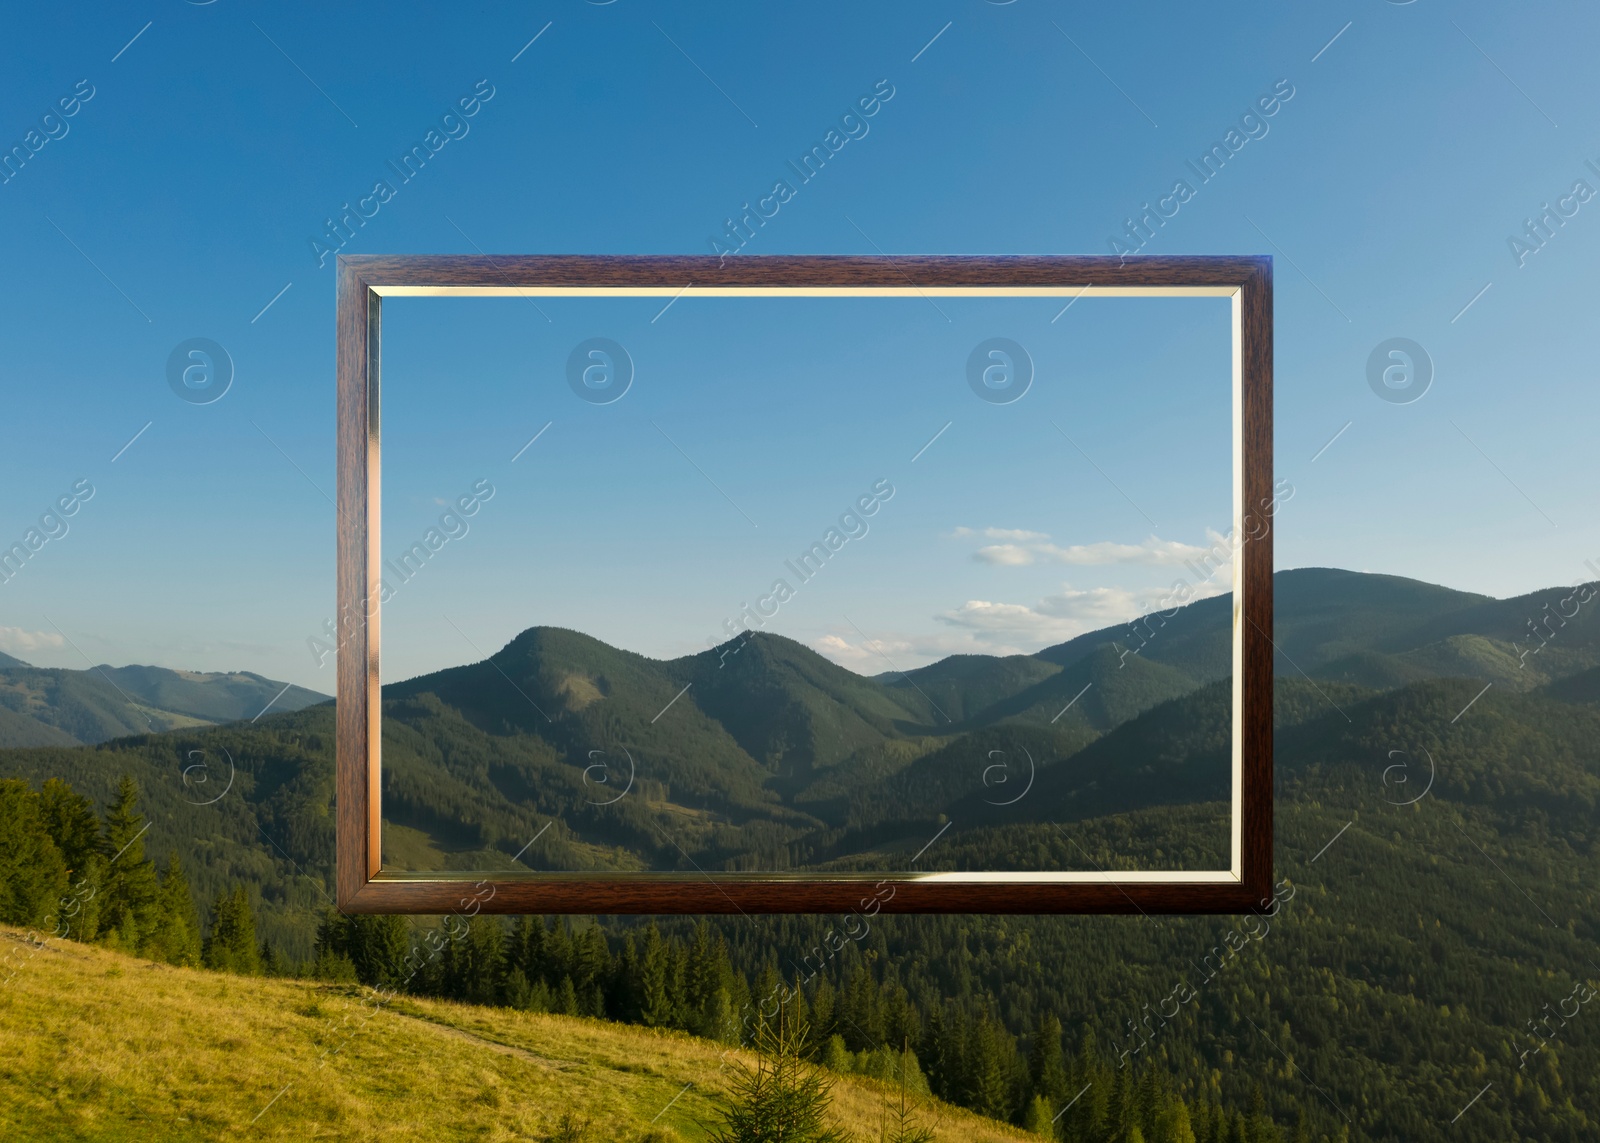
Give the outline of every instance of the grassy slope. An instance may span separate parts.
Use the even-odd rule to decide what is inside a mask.
[[[403,998],[371,1015],[355,988],[296,981],[252,978],[160,965],[69,941],[54,941],[29,959],[19,930],[0,927],[0,949],[14,950],[0,998],[0,1138],[75,1140],[352,1139],[518,1140],[547,1138],[565,1110],[589,1117],[593,1143],[631,1143],[655,1129],[659,1140],[702,1140],[726,1085],[722,1045],[685,1035],[582,1019]],[[859,1137],[875,1138],[889,1089],[854,1077],[840,1079],[834,1093],[836,1118]],[[943,1104],[926,1113],[941,1143],[1006,1143],[1026,1137],[1012,1128]]]

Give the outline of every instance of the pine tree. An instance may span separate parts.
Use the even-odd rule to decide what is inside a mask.
[[[823,1042],[838,1032],[836,1017],[837,994],[828,976],[820,976],[813,992],[811,1016],[814,1035]]]
[[[640,958],[633,934],[629,933],[624,939],[621,955],[615,961],[611,979],[611,993],[608,1006],[618,1019],[630,1023],[640,1023],[642,1007],[642,998],[640,992]],[[558,986],[561,978],[558,974],[551,983]]]
[[[848,1074],[854,1071],[854,1058],[840,1035],[832,1034],[824,1043],[818,1062],[824,1067],[837,1074]]]
[[[1280,1131],[1268,1113],[1262,1089],[1257,1085],[1252,1092],[1251,1107],[1247,1124],[1247,1143],[1279,1143],[1282,1137]]]
[[[751,1011],[747,1014],[742,1036],[744,1041],[755,1042],[760,1028],[776,1017],[783,1005],[784,991],[785,986],[773,961],[765,962],[756,979],[751,999]]]
[[[507,1007],[522,1010],[533,1010],[534,991],[520,964],[513,963],[507,972],[502,987],[502,1003]]]
[[[856,965],[841,992],[841,1031],[852,1048],[858,1051],[882,1043],[886,1040],[880,989],[865,966]]]
[[[261,968],[263,975],[275,977],[295,976],[295,966],[269,939],[262,943],[260,955]]]
[[[1225,1137],[1228,1143],[1249,1143],[1250,1133],[1246,1120],[1243,1114],[1239,1112],[1235,1112],[1230,1119],[1227,1133]]]
[[[1134,1087],[1134,1118],[1147,1140],[1154,1135],[1158,1116],[1167,1099],[1162,1075],[1152,1061],[1143,1068]]]
[[[891,960],[885,967],[883,980],[879,988],[878,1020],[882,1038],[881,1042],[889,1044],[904,1043],[919,1038],[921,1031],[921,1019],[904,987],[899,980],[895,966]]]
[[[360,982],[381,989],[399,988],[406,984],[411,974],[410,954],[411,950],[410,930],[405,917],[394,915],[360,915],[349,918],[345,931],[343,951],[349,956]]]
[[[124,775],[119,782],[117,795],[105,817],[105,846],[109,855],[100,922],[101,932],[110,942],[128,952],[142,952],[148,937],[158,925],[159,885],[154,863],[145,858],[143,841],[144,819],[137,811],[138,787],[132,776]]]
[[[1035,1094],[1031,1099],[1024,1115],[1022,1126],[1025,1131],[1050,1139],[1055,1139],[1055,1127],[1050,1103],[1041,1095]]]
[[[596,990],[602,990],[611,973],[611,953],[604,935],[598,924],[590,923],[572,940],[570,956],[572,978],[581,998],[590,1001],[585,1007],[590,1015],[603,1016],[605,1009],[603,998],[598,1003],[593,999]]]
[[[1011,1118],[1012,1086],[1007,1057],[1008,1035],[993,1017],[985,1014],[970,1027],[971,1037],[967,1052],[967,1105],[982,1114],[1002,1120]]]
[[[1154,1127],[1149,1136],[1149,1143],[1197,1143],[1188,1108],[1179,1098],[1168,1099],[1156,1116]]]
[[[553,1002],[553,1010],[563,1015],[579,1015],[579,1003],[575,987],[570,976],[563,976],[556,996]]]
[[[59,918],[57,925],[65,930],[65,935],[77,940],[93,941],[102,929],[102,919],[105,900],[106,858],[102,853],[92,852],[83,859],[81,866],[70,874],[71,885],[69,891],[60,901],[57,912]]]
[[[204,943],[203,962],[209,968],[251,975],[260,973],[259,952],[256,944],[254,918],[247,892],[242,885],[236,885],[232,890],[220,892],[213,908],[212,931]]]
[[[674,958],[655,925],[651,924],[646,930],[641,956],[640,999],[640,1019],[646,1026],[657,1027],[675,1026],[677,1022],[677,1006],[674,995],[673,980]]]
[[[803,1048],[809,1039],[809,1027],[786,1004],[769,1018],[757,1024],[756,1065],[740,1065],[732,1077],[730,1101],[710,1133],[713,1143],[846,1143],[847,1133],[828,1121],[834,1077],[803,1059]],[[908,1139],[903,1143],[927,1143],[919,1139]]]
[[[526,979],[531,990],[533,983],[543,979],[543,968],[544,944],[546,932],[542,918],[524,915],[516,918],[506,939],[505,950],[508,982],[512,971],[519,971]]]
[[[558,985],[562,977],[571,975],[573,971],[572,942],[569,922],[559,920],[547,931],[543,944],[544,978],[553,988]]]
[[[477,916],[468,921],[464,931],[457,930],[459,935],[448,944],[442,957],[441,972],[444,991],[452,998],[473,1003],[487,1004],[494,1003],[500,993],[501,979],[503,929],[495,917]]]
[[[83,874],[92,858],[100,854],[100,824],[89,799],[73,791],[67,783],[58,778],[50,778],[44,782],[39,793],[40,812],[45,824],[75,880]]]
[[[1311,1143],[1311,1131],[1308,1114],[1303,1106],[1298,1109],[1296,1124],[1292,1138],[1292,1143]]]
[[[1107,1133],[1112,1139],[1120,1140],[1124,1139],[1130,1127],[1137,1127],[1137,1118],[1133,1104],[1133,1081],[1130,1067],[1119,1067],[1115,1073],[1112,1089],[1109,1095],[1106,1120]]]
[[[705,1016],[701,1034],[708,1038],[727,1044],[738,1044],[740,1031],[737,1011],[728,988],[719,988],[714,994]]]
[[[196,966],[202,962],[202,944],[199,917],[188,881],[180,865],[177,851],[169,851],[166,868],[161,878],[158,894],[155,926],[146,943],[146,955],[178,965]]]
[[[1032,1091],[1054,1107],[1062,1107],[1068,1098],[1066,1065],[1061,1046],[1062,1028],[1054,1014],[1046,1014],[1041,1020],[1034,1037],[1029,1060],[1029,1075]]]
[[[716,956],[717,947],[713,942],[709,925],[702,919],[697,925],[688,953],[684,982],[685,1017],[691,1030],[703,1032],[707,1024],[707,1015],[717,990],[723,985]]]
[[[925,1081],[921,1093],[916,1092],[910,1079],[913,1073],[920,1077],[915,1058],[904,1041],[897,1069],[899,1080],[896,1100],[888,1106],[880,1131],[880,1143],[933,1143],[936,1134],[921,1120],[919,1094],[927,1094]]]
[[[62,913],[62,900],[69,893],[68,867],[41,814],[40,798],[21,779],[0,780],[0,921],[20,925],[49,924],[52,936],[71,933],[71,919]]]
[[[930,1013],[921,1042],[921,1057],[926,1062],[931,1090],[947,1102],[956,1102],[962,1089],[960,1070],[961,1040],[959,1032],[952,1030],[953,1015],[942,1008],[936,1008]]]
[[[358,979],[354,963],[349,954],[352,919],[329,907],[319,921],[311,971],[314,978],[318,980],[343,983],[354,982]]]
[[[1112,1070],[1103,1062],[1096,1050],[1092,1033],[1086,1024],[1080,1031],[1078,1046],[1069,1067],[1068,1100],[1070,1107],[1058,1120],[1058,1131],[1062,1138],[1072,1143],[1102,1140],[1111,1134],[1111,1113],[1116,1084]]]

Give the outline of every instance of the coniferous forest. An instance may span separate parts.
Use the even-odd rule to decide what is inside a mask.
[[[332,717],[326,704],[240,723],[0,753],[0,922],[35,927],[40,936],[97,942],[160,962],[355,984],[380,995],[415,995],[678,1029],[728,1044],[761,1045],[793,1020],[776,1052],[833,1075],[860,1074],[976,1110],[1040,1135],[1064,1140],[1600,1139],[1600,919],[1595,820],[1600,787],[1599,641],[1584,615],[1534,641],[1517,636],[1544,597],[1496,602],[1384,576],[1280,574],[1278,643],[1296,665],[1280,665],[1276,706],[1276,899],[1269,915],[1252,918],[889,916],[618,919],[344,917],[331,909]],[[963,740],[1044,742],[1024,693],[1089,661],[1117,632],[1050,650],[961,707],[956,665],[923,677],[927,698],[963,721],[958,735],[917,735],[909,725],[823,749],[853,724],[807,691],[744,725],[713,697],[703,717],[739,732],[701,759],[736,774],[734,747],[768,768],[769,781],[729,795],[767,801],[772,829],[756,837],[704,831],[694,843],[735,869],[756,857],[798,864],[892,859],[955,819],[939,847],[946,868],[1013,867],[1087,859],[1106,869],[1208,860],[1224,806],[1201,776],[1217,747],[1208,719],[1208,619],[1188,608],[1146,650],[1153,664],[1188,678],[1166,695],[1109,695],[1039,775],[1031,798],[1058,811],[1006,821],[977,818]],[[433,732],[460,721],[448,681],[394,689],[396,774],[386,776],[386,822],[417,867],[505,867],[541,821],[557,821],[527,854],[531,868],[634,867],[654,860],[633,841],[666,800],[691,801],[691,770],[607,818],[592,808],[564,815],[543,797],[581,797],[594,725],[626,742],[629,713],[607,714],[604,670],[590,693],[571,681],[572,663],[532,659],[517,682],[563,714],[565,747],[541,754],[514,716],[449,740]],[[508,766],[530,756],[522,777],[566,772],[555,793],[525,794]],[[753,643],[739,657],[771,664],[795,653]]]

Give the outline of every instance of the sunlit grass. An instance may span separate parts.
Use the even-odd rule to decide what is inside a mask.
[[[695,1142],[705,1138],[726,1083],[723,1046],[685,1035],[583,1019],[402,998],[374,1010],[365,990],[306,982],[244,977],[159,965],[69,941],[55,941],[30,957],[19,930],[0,927],[0,954],[14,953],[0,973],[0,1015],[0,1138],[37,1140],[408,1139],[501,1141],[550,1138],[565,1113],[588,1120],[588,1143]],[[872,1081],[841,1077],[835,1091],[836,1118],[862,1140],[876,1140],[889,1090]],[[1024,1137],[1014,1129],[948,1106],[932,1105],[927,1115],[941,1143],[992,1143]]]

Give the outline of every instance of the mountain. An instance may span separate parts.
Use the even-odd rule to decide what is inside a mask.
[[[836,766],[854,753],[893,738],[924,731],[936,733],[951,718],[924,694],[887,687],[842,668],[801,644],[779,636],[758,633],[670,665],[694,683],[693,702],[725,726],[742,748],[781,778],[784,786],[797,787],[819,772]]]
[[[1059,673],[1059,665],[1035,655],[994,656],[961,654],[947,657],[937,662],[905,673],[891,672],[874,676],[874,680],[909,697],[916,696],[955,723],[965,722],[998,703]]]
[[[862,972],[890,999],[861,1000],[849,1018],[877,1036],[894,1004],[992,1018],[1025,1037],[1048,1012],[1115,1052],[1139,1050],[1188,1092],[1248,1107],[1258,1091],[1278,1123],[1305,1122],[1305,1139],[1575,1141],[1600,1137],[1600,1024],[1561,1008],[1593,974],[1600,912],[1600,663],[1577,667],[1593,646],[1587,603],[1506,664],[1517,624],[1572,595],[1566,587],[1499,602],[1403,579],[1315,569],[1279,574],[1280,676],[1275,685],[1276,876],[1293,898],[1256,928],[1236,918],[862,917],[862,937],[816,971],[840,997]],[[527,868],[1081,869],[1215,868],[1227,858],[1226,677],[1203,677],[1227,622],[1227,601],[1206,600],[1150,626],[1146,646],[1130,656],[1123,628],[1107,629],[1032,657],[948,660],[910,673],[864,680],[773,636],[665,662],[632,654],[566,630],[531,628],[486,661],[385,687],[384,860],[414,868],[509,868],[516,853]],[[0,776],[63,777],[103,807],[122,772],[139,778],[152,856],[179,851],[201,902],[240,882],[259,904],[259,933],[304,960],[333,878],[333,710],[328,704],[226,725],[182,728],[97,744],[0,750]],[[828,944],[840,918],[742,917],[716,923],[739,969],[752,978],[776,957],[785,974]],[[1538,686],[1471,672],[1541,672]],[[642,930],[607,922],[618,948]],[[1175,985],[1193,992],[1171,1018]],[[693,921],[663,926],[688,942]]]
[[[1592,668],[1548,684],[1542,689],[1542,693],[1563,702],[1592,704],[1600,703],[1600,668]]]
[[[27,667],[30,665],[24,661],[8,654],[0,651],[0,669],[14,667]]]
[[[1277,646],[1275,673],[1284,676],[1301,674],[1382,689],[1430,678],[1475,677],[1523,691],[1600,664],[1600,598],[1584,596],[1600,586],[1550,588],[1502,600],[1400,577],[1322,568],[1278,571],[1274,577],[1274,641]],[[1169,614],[1157,613],[1122,626],[1099,629],[1036,653],[1039,659],[1065,667],[1104,647],[1177,668],[1201,683],[1229,674],[1231,595],[1198,601]]]
[[[1469,610],[1490,598],[1399,577],[1324,568],[1282,570],[1274,574],[1274,641],[1279,649],[1277,674],[1290,674],[1361,652],[1402,650],[1441,637],[1436,635],[1408,642],[1406,636],[1431,620]],[[1169,615],[1158,613],[1119,627],[1102,628],[1037,653],[1040,658],[1065,666],[1099,647],[1110,643],[1146,658],[1173,666],[1201,681],[1211,681],[1230,672],[1231,595],[1221,595],[1190,604]]]
[[[0,663],[0,746],[92,744],[120,736],[215,724],[255,717],[269,710],[295,710],[330,700],[328,696],[295,686],[289,686],[248,672],[204,673],[145,666],[112,667],[104,664],[87,670],[36,668],[13,660],[16,665]]]
[[[73,735],[29,715],[0,704],[0,748],[36,746],[75,745],[80,742]],[[3,684],[0,684],[0,694],[3,694]]]
[[[1041,828],[1146,809],[1226,802],[1230,598],[1217,596],[1119,628],[1104,628],[1030,656],[956,655],[910,672],[863,677],[782,636],[758,632],[677,660],[656,660],[563,628],[531,627],[486,659],[383,687],[384,861],[395,869],[528,868],[582,870],[780,870],[908,859],[948,821],[1017,844],[1030,837],[1055,861],[1066,860]],[[1567,624],[1550,623],[1542,651],[1509,643],[1517,617],[1572,593],[1559,588],[1503,602],[1399,577],[1314,568],[1279,572],[1275,580],[1278,672],[1295,700],[1403,691],[1450,678],[1560,698],[1551,685],[1600,661],[1600,629],[1581,606]],[[276,686],[254,675],[205,675],[129,666],[76,673],[17,667],[0,672],[0,741],[37,748],[168,731],[159,781],[169,786],[184,775],[183,751],[229,749],[246,798],[256,789],[255,767],[282,764],[285,753],[242,732],[206,732],[216,722],[256,718]],[[331,718],[290,718],[269,712],[256,723],[303,740],[331,735]],[[1226,851],[1227,824],[1208,817],[1178,848],[1208,855]],[[1157,869],[1177,850],[1153,844],[1123,859]],[[939,847],[918,867],[938,869],[957,860],[956,847]],[[292,689],[277,702],[290,710],[318,697]],[[185,787],[173,790],[177,802],[204,800]]]
[[[1149,1053],[1187,1090],[1248,1107],[1262,1066],[1274,1068],[1264,1097],[1279,1123],[1306,1117],[1312,1139],[1592,1139],[1600,1119],[1600,1026],[1542,1016],[1587,979],[1600,931],[1600,754],[1600,706],[1492,687],[1460,715],[1481,688],[1474,680],[1428,680],[1387,691],[1287,678],[1278,683],[1277,877],[1296,891],[1277,916],[1242,929],[1237,918],[1072,918],[876,917],[841,956],[838,973],[866,971],[928,1003],[990,1006],[1019,1035],[1047,1011],[1093,1036],[1102,1051],[1138,1047],[1128,1031],[1184,983],[1194,994],[1171,1021],[1151,1017]],[[103,805],[118,772],[134,772],[144,784],[150,854],[179,849],[202,902],[241,879],[260,902],[263,936],[303,958],[331,876],[331,710],[326,705],[245,724],[127,739],[90,748],[9,751],[0,756],[9,774],[65,776]],[[857,852],[855,867],[904,869],[942,859],[941,868],[1041,867],[1129,868],[1168,857],[1190,867],[1210,867],[1226,806],[1216,800],[1150,804],[1105,815],[996,822],[979,814],[981,803],[1014,796],[1000,782],[948,804],[947,829]],[[1171,796],[1186,772],[1200,780],[1220,762],[1220,730],[1179,707],[1205,703],[1218,683],[1142,714],[1041,772],[1017,809],[1027,809],[1051,781],[1087,793],[1126,757],[1153,759],[1162,772],[1128,777],[1150,800]],[[834,918],[735,918],[719,923],[743,972],[821,945]],[[207,806],[181,782],[182,764],[200,747],[219,765],[225,748],[240,765],[229,795]],[[1020,745],[1039,727],[993,727]],[[1471,1120],[1451,1120],[1490,1083]],[[539,842],[574,832],[558,821]],[[612,929],[618,942],[639,931],[623,924]],[[285,1035],[273,1014],[260,1027]],[[140,979],[172,980],[167,969]]]
[[[1103,733],[1156,705],[1186,695],[1201,685],[1199,678],[1159,660],[1123,653],[1108,643],[1088,652],[1043,680],[979,712],[972,721],[980,725],[1011,722],[1053,726],[1074,720]]]

